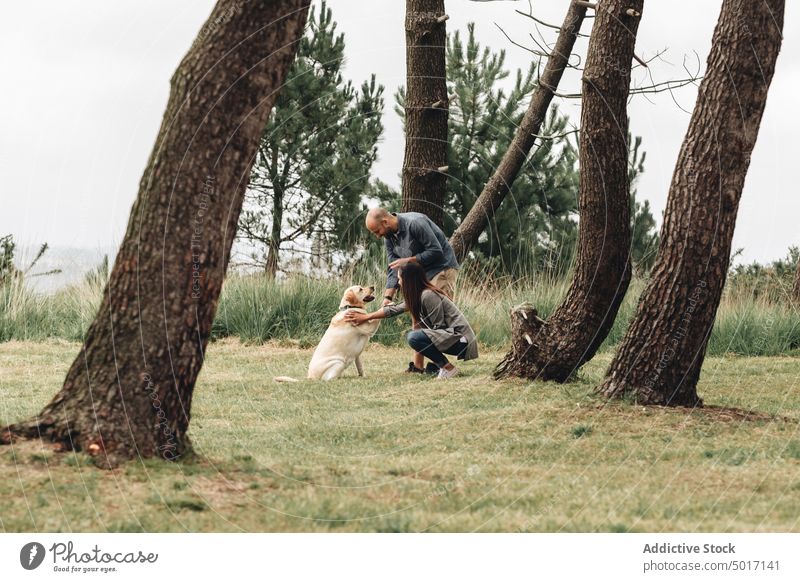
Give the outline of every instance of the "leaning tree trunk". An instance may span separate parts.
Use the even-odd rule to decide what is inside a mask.
[[[630,281],[630,209],[628,167],[628,129],[627,106],[633,53],[643,0],[600,0],[596,9],[596,20],[591,34],[583,76],[580,142],[580,218],[577,257],[574,277],[566,298],[546,322],[539,319],[535,309],[526,304],[512,310],[512,349],[495,371],[495,376],[513,375],[531,379],[566,381],[574,371],[593,356],[610,330]]]
[[[128,458],[161,456],[173,460],[189,448],[188,430],[193,389],[201,368],[253,159],[271,108],[295,54],[296,44],[303,32],[309,0],[280,0],[262,1],[220,0],[171,80],[171,93],[164,118],[132,209],[130,220],[98,313],[88,331],[81,352],[70,369],[60,392],[34,419],[7,427],[1,436],[5,442],[16,437],[44,437],[65,448],[83,450],[95,456],[99,465],[111,467]]]
[[[472,248],[508,193],[535,142],[546,116],[547,111],[567,65],[586,12],[586,6],[572,2],[559,31],[555,46],[534,92],[531,101],[510,145],[494,173],[462,222],[451,236],[450,243],[458,260],[463,260]]]
[[[674,171],[661,233],[661,244],[649,283],[640,300],[637,312],[598,390],[610,398],[628,396],[643,404],[702,406],[696,387],[727,273],[735,221],[746,174],[757,135],[782,38],[784,0],[724,0],[708,58],[706,74],[700,86],[696,104]]]
[[[446,81],[446,36],[444,0],[408,0],[405,23],[406,35],[407,84],[405,100],[405,126],[406,140],[402,176],[402,212],[412,211],[424,213],[439,226],[443,226],[447,163],[447,131],[449,108]]]

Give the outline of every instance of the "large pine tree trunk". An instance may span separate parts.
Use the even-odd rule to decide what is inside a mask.
[[[201,368],[253,159],[271,108],[295,54],[296,43],[303,31],[309,0],[278,0],[262,1],[220,0],[171,80],[171,94],[155,145],[141,181],[139,193],[98,314],[88,330],[82,350],[67,374],[62,390],[35,418],[6,428],[3,439],[41,436],[66,448],[88,451],[100,465],[112,467],[126,458],[159,456],[173,460],[189,448],[187,433],[193,389]]]
[[[593,356],[610,330],[631,278],[630,247],[630,205],[628,171],[628,129],[627,106],[633,52],[644,0],[600,0],[589,44],[583,77],[580,143],[580,216],[577,258],[574,277],[566,298],[546,322],[538,318],[531,305],[522,305],[512,311],[512,349],[495,371],[496,378],[507,374],[533,379],[566,381],[574,371]]]
[[[536,140],[546,116],[548,108],[566,67],[586,12],[586,6],[571,2],[555,44],[544,71],[532,96],[531,101],[525,115],[499,165],[468,213],[451,237],[450,243],[459,261],[465,258],[510,190],[512,185]]]
[[[644,404],[696,406],[702,404],[696,386],[728,270],[732,237],[740,198],[782,40],[784,0],[724,0],[694,111],[674,171],[661,233],[661,243],[650,281],[641,298],[637,311],[599,390],[609,397],[629,396]]]
[[[406,139],[402,178],[402,212],[412,211],[424,213],[441,227],[444,221],[443,211],[447,174],[447,130],[449,107],[446,82],[446,34],[444,0],[406,0],[406,49],[407,84],[405,100],[405,127]]]

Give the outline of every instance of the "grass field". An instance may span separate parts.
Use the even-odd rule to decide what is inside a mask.
[[[699,390],[706,404],[758,411],[754,418],[714,407],[694,410],[644,408],[625,403],[609,403],[590,394],[610,356],[605,352],[585,367],[579,381],[566,385],[493,382],[488,375],[502,353],[484,351],[479,360],[462,365],[464,376],[445,382],[402,375],[410,354],[401,348],[371,345],[364,358],[368,377],[360,380],[351,368],[344,379],[331,383],[273,383],[272,375],[303,377],[311,350],[268,344],[248,347],[231,338],[212,343],[195,393],[191,431],[196,454],[179,462],[134,461],[113,471],[96,470],[82,453],[54,453],[37,441],[0,447],[0,528],[4,531],[770,531],[800,531],[800,357],[707,359]],[[0,422],[5,423],[34,414],[55,393],[80,344],[62,341],[33,342],[0,342]]]

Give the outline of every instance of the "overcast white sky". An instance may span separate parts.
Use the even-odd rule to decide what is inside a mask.
[[[0,74],[5,81],[0,97],[0,177],[1,181],[0,234],[13,233],[19,242],[99,249],[120,243],[143,169],[155,138],[168,97],[169,78],[214,4],[213,0],[29,0],[5,5],[0,26]],[[733,247],[745,247],[744,259],[763,261],[783,256],[790,245],[800,245],[798,184],[800,180],[800,120],[796,105],[800,89],[800,8],[797,2],[787,2],[785,39],[746,184]],[[386,89],[385,134],[375,175],[396,185],[403,156],[403,135],[390,98],[397,86],[405,81],[404,1],[398,0],[329,0],[347,42],[346,75],[358,83],[374,71]],[[683,55],[698,52],[703,69],[721,0],[646,0],[636,51],[644,59],[667,47],[666,62],[650,66],[656,82],[681,76]],[[632,132],[642,136],[648,160],[638,193],[651,201],[659,222],[675,160],[689,119],[667,93],[652,97],[651,102],[637,96],[629,108]],[[528,1],[481,2],[447,0],[448,30],[463,29],[474,20],[479,41],[496,49],[507,48],[509,68],[527,67],[531,54],[510,45],[494,23],[501,26],[515,39],[525,43],[532,23],[514,12],[528,9]],[[559,24],[565,11],[565,1],[535,0],[536,15]],[[694,88],[676,91],[676,101],[687,111],[694,105]],[[562,109],[578,122],[579,101],[562,102]],[[578,91],[574,75],[562,82],[562,90]],[[585,55],[585,42],[577,49]]]

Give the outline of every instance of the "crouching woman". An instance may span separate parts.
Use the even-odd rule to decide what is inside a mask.
[[[458,370],[447,358],[445,354],[454,356],[465,361],[479,357],[476,336],[463,314],[446,295],[429,281],[422,266],[415,262],[411,262],[402,268],[399,274],[399,282],[405,302],[394,305],[389,305],[371,313],[348,312],[345,316],[345,320],[357,325],[371,320],[397,316],[407,311],[412,315],[413,330],[406,335],[410,347],[430,360],[439,368],[438,379],[447,379],[456,375]]]

